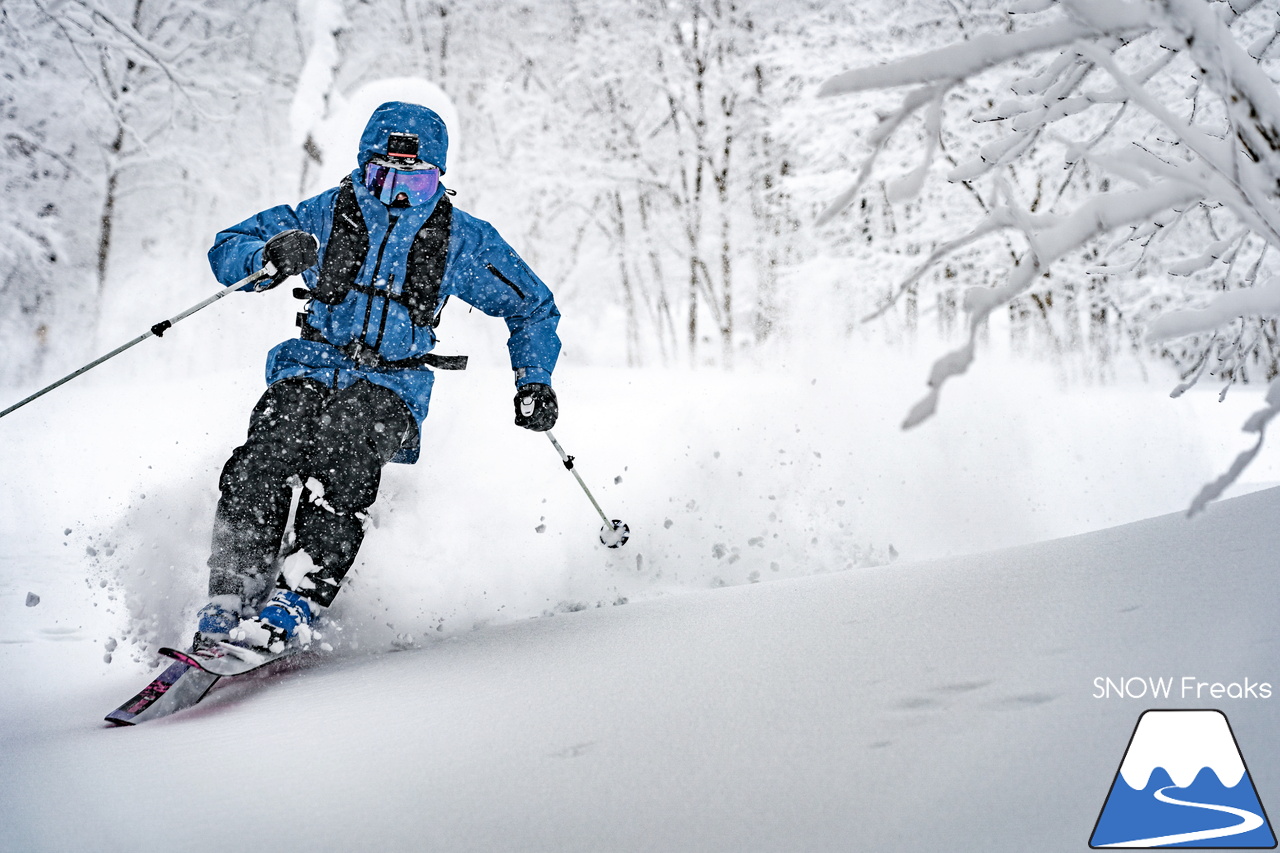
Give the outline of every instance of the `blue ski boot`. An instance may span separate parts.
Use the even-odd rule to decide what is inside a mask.
[[[219,641],[229,640],[231,631],[240,623],[242,603],[239,596],[232,594],[214,596],[197,614],[198,622],[197,628],[193,641],[193,649],[198,650],[216,645]]]
[[[305,648],[310,645],[312,635],[311,624],[321,607],[291,590],[278,588],[256,617],[240,621],[238,625],[230,631],[230,641],[236,645],[271,654],[281,654],[291,643]]]

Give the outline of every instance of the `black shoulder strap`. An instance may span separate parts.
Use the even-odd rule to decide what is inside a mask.
[[[442,195],[431,214],[416,235],[409,252],[405,285],[399,300],[407,309],[415,326],[431,326],[435,318],[448,255],[453,208],[447,196]]]
[[[350,179],[348,175],[342,180],[333,213],[333,221],[329,239],[326,245],[317,284],[312,293],[313,298],[327,305],[337,305],[345,299],[356,280],[369,249],[369,239],[368,230]]]

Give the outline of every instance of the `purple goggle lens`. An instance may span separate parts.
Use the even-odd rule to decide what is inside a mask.
[[[402,193],[407,197],[409,206],[416,206],[429,200],[438,191],[440,172],[436,167],[409,171],[370,161],[365,167],[364,182],[367,189],[382,202],[389,205]]]

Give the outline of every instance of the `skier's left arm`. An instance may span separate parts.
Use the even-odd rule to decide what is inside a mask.
[[[466,234],[460,273],[452,289],[460,298],[491,316],[504,318],[510,333],[507,345],[517,388],[534,383],[549,386],[560,350],[560,340],[556,332],[560,314],[550,290],[509,245],[488,224],[475,220],[471,234]]]

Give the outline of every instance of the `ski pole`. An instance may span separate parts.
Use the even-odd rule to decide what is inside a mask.
[[[254,284],[272,274],[264,268],[227,287],[223,288],[212,296],[168,319],[155,324],[145,333],[133,339],[3,410],[0,414],[1,418],[20,408],[134,346],[151,337],[161,337],[170,327],[191,315],[244,286]]]
[[[574,463],[574,457],[567,454],[549,429],[548,430],[544,432],[560,456],[565,468],[573,475],[593,506],[604,522],[599,535],[601,543],[610,548],[619,548],[629,540],[629,527],[619,519],[610,519],[601,507],[575,468]]]

